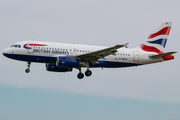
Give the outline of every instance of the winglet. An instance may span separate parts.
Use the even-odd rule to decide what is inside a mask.
[[[126,46],[130,43],[129,42],[124,45],[127,49],[128,47]]]
[[[117,49],[118,49],[122,47],[126,46],[130,43],[129,42],[123,45],[117,45],[113,47]]]
[[[125,44],[123,45],[126,46],[130,43],[129,42]]]

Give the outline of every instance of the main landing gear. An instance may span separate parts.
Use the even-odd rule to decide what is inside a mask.
[[[80,79],[84,78],[84,74],[80,72],[80,73],[76,76]]]
[[[31,63],[32,62],[27,62],[27,64],[28,68],[24,71],[27,73],[31,72],[30,71],[30,68],[29,70]]]
[[[92,75],[92,72],[90,70],[86,70],[85,75],[88,77]]]
[[[81,79],[84,78],[84,74],[81,72],[81,68],[79,68],[79,72],[77,76],[79,78],[77,79]],[[85,73],[86,76],[88,77],[92,75],[92,73],[88,68]]]

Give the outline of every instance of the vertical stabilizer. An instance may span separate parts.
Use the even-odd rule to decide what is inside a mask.
[[[151,34],[150,34],[146,41],[141,44],[140,47],[143,50],[149,52],[155,52],[159,54],[162,54],[166,45],[167,40],[172,24],[172,22],[164,22]]]

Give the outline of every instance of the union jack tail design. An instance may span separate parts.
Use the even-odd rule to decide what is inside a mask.
[[[167,40],[172,24],[172,22],[164,22],[155,30],[156,31],[151,34],[150,35],[145,42],[143,42],[140,46],[141,49],[148,52],[155,52],[159,54],[162,54],[166,45]]]

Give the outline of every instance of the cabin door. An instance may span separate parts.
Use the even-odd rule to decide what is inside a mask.
[[[133,61],[135,62],[139,62],[139,51],[138,50],[134,50],[133,53]]]

